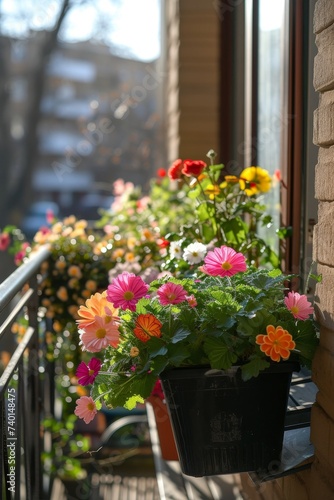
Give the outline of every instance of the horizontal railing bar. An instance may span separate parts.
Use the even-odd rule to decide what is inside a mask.
[[[37,272],[41,264],[47,259],[50,254],[49,247],[47,246],[43,246],[38,250],[23,264],[18,268],[4,281],[0,285],[0,312],[4,309],[22,288],[30,278],[32,276]]]
[[[30,288],[30,289],[25,292],[25,293],[9,314],[6,319],[0,327],[0,341],[2,335],[9,324],[13,321],[24,306],[30,298],[34,292],[34,290]]]
[[[26,332],[21,341],[18,345],[13,354],[0,379],[0,394],[5,390],[19,362],[33,335],[35,330],[31,327],[28,327]]]

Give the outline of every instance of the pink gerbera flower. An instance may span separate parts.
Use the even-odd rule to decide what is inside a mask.
[[[101,367],[101,361],[97,358],[93,357],[89,362],[87,366],[83,361],[78,365],[76,372],[76,376],[78,377],[78,383],[83,386],[93,383],[95,379],[98,374]]]
[[[177,304],[186,300],[187,300],[187,293],[185,289],[180,284],[170,283],[170,282],[161,286],[157,291],[158,298],[161,305]]]
[[[110,345],[116,348],[119,342],[119,332],[117,324],[112,319],[110,316],[102,317],[96,316],[94,323],[86,325],[84,329],[79,329],[80,339],[80,343],[83,347],[83,350],[86,350],[90,352],[98,352]]]
[[[92,421],[97,413],[97,411],[95,403],[92,397],[85,396],[81,396],[76,402],[76,406],[77,405],[74,411],[75,415],[84,420],[85,423],[87,424]]]
[[[301,295],[298,293],[293,291],[288,293],[284,300],[285,304],[292,314],[296,319],[304,320],[308,319],[309,315],[313,313],[314,309],[311,304],[307,299],[306,295]]]
[[[119,307],[123,309],[130,309],[131,311],[135,311],[137,302],[146,295],[149,287],[142,279],[140,276],[137,276],[132,273],[124,272],[113,279],[107,290],[107,301],[112,302],[115,307]]]
[[[247,267],[245,258],[242,254],[237,252],[233,249],[227,246],[223,246],[217,249],[216,247],[213,251],[209,251],[204,260],[205,265],[202,267],[203,272],[212,276],[219,276],[223,277],[227,276],[231,276],[239,272],[246,271]]]

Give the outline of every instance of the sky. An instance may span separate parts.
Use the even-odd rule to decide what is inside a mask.
[[[80,41],[89,39],[94,31],[97,22],[102,19],[103,27],[103,33],[109,33],[109,40],[119,48],[131,54],[137,59],[149,61],[158,58],[160,51],[160,0],[87,0],[83,3],[77,0],[73,0],[73,6],[68,13],[65,19],[63,28],[60,34],[61,39],[68,41]],[[1,5],[1,31],[6,34],[10,34],[14,36],[23,36],[29,27],[38,30],[51,28],[59,8],[59,0],[2,0]]]

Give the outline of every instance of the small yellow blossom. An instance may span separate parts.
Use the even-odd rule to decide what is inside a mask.
[[[125,252],[123,249],[119,248],[120,249],[116,249],[112,254],[112,259],[115,260],[119,259],[123,257]]]
[[[63,301],[67,301],[68,299],[68,293],[66,287],[63,286],[58,289],[56,294],[59,299]]]
[[[66,267],[66,263],[65,260],[58,259],[55,263],[55,268],[61,271],[62,269],[63,271]]]
[[[86,299],[88,299],[91,295],[91,291],[87,289],[84,289],[81,294],[83,298],[84,297]]]
[[[66,226],[68,226],[76,223],[76,217],[73,215],[70,216],[65,218],[64,217],[63,224]]]
[[[139,349],[136,347],[132,347],[130,350],[130,356],[133,357],[137,357],[139,354]]]
[[[82,277],[82,272],[79,266],[73,265],[68,268],[68,275],[71,277],[79,279]]]
[[[205,188],[204,192],[209,196],[209,198],[213,200],[214,199],[217,194],[218,196],[220,192],[220,188],[216,185],[210,184]]]
[[[95,281],[93,280],[88,280],[85,285],[86,288],[92,292],[95,292],[97,288],[97,285]]]

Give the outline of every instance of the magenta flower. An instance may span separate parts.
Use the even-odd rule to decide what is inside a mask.
[[[107,290],[107,300],[113,304],[117,308],[128,309],[135,312],[137,302],[146,295],[149,287],[142,279],[142,278],[133,274],[133,273],[124,272],[113,279]]]
[[[81,396],[76,402],[76,406],[77,405],[74,411],[75,415],[84,420],[85,423],[87,424],[92,421],[97,413],[97,411],[95,403],[92,397],[85,396]]]
[[[83,386],[85,386],[93,383],[95,379],[98,374],[101,367],[101,361],[97,358],[93,357],[87,365],[82,361],[78,366],[76,371],[76,375],[78,378],[78,383]]]
[[[219,276],[223,277],[228,276],[232,276],[236,273],[246,271],[247,267],[245,258],[242,253],[238,253],[233,249],[227,246],[223,246],[217,249],[216,247],[213,251],[209,251],[204,260],[205,265],[202,267],[203,272],[212,276]]]
[[[81,348],[90,352],[98,352],[110,345],[116,348],[119,342],[119,334],[118,325],[112,320],[111,316],[100,317],[96,315],[94,323],[89,324],[84,327],[79,329],[80,339],[80,343],[83,347]]]
[[[158,298],[161,305],[177,304],[186,300],[187,300],[187,293],[185,289],[179,284],[168,282],[160,287],[157,291]]]
[[[298,293],[293,291],[288,293],[284,300],[285,304],[292,314],[296,319],[304,320],[308,319],[309,315],[313,313],[314,309],[311,304],[307,299],[306,295],[301,295]]]
[[[0,249],[1,251],[5,251],[8,247],[10,243],[10,235],[7,233],[0,233]]]

